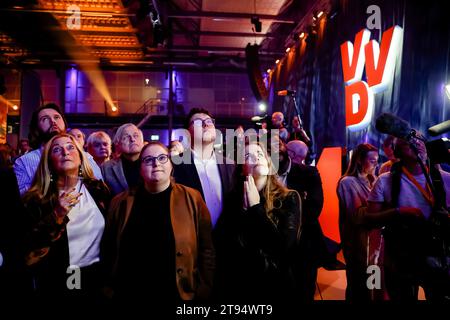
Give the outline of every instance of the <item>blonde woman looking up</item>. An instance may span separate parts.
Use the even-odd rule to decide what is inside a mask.
[[[27,233],[25,248],[25,260],[33,277],[34,290],[39,297],[49,298],[53,301],[63,301],[68,298],[77,298],[93,302],[99,293],[101,275],[100,268],[101,256],[100,243],[102,239],[105,223],[104,215],[109,201],[109,191],[104,183],[94,178],[91,166],[80,146],[72,135],[65,134],[59,134],[50,139],[43,149],[42,155],[33,184],[23,198],[26,209]],[[79,272],[80,277],[72,282],[67,279],[75,272]]]

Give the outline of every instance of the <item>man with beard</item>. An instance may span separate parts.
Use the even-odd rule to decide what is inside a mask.
[[[42,149],[46,142],[55,135],[66,132],[67,122],[60,109],[56,104],[51,103],[43,105],[33,112],[30,124],[29,142],[33,150],[27,153],[16,160],[14,166],[14,171],[16,175],[21,197],[30,187],[41,158]],[[100,180],[102,179],[102,175],[100,169],[91,156],[86,153],[96,178]]]
[[[113,143],[116,149],[122,155],[118,158],[106,162],[101,166],[104,179],[110,190],[113,196],[119,193],[133,188],[138,185],[140,174],[140,164],[138,160],[142,149],[144,145],[143,134],[141,130],[131,123],[126,123],[118,128],[113,140]]]

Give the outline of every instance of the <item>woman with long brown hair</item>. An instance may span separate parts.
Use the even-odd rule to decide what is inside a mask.
[[[294,285],[293,268],[293,252],[300,236],[301,206],[301,199],[296,191],[286,189],[277,181],[275,168],[263,145],[257,142],[251,142],[245,146],[244,156],[245,162],[236,167],[235,188],[230,198],[226,201],[223,219],[218,222],[215,235],[217,254],[218,269],[216,294],[219,299],[230,299],[242,301],[271,301],[285,297],[292,297]]]
[[[42,156],[32,185],[23,198],[26,209],[26,222],[27,235],[24,246],[26,263],[32,275],[34,291],[40,296],[56,299],[63,299],[69,297],[81,298],[85,301],[89,301],[99,293],[101,273],[100,268],[101,254],[100,249],[105,223],[104,215],[109,201],[109,191],[104,183],[94,178],[92,169],[83,151],[76,141],[74,137],[67,134],[59,134],[50,139],[43,149]]]
[[[366,282],[368,276],[366,272],[368,264],[368,244],[369,230],[364,227],[362,223],[362,210],[368,206],[367,200],[376,178],[375,174],[375,170],[378,164],[378,149],[372,145],[367,143],[363,143],[358,145],[354,150],[349,163],[347,170],[338,182],[337,192],[339,200],[339,207],[340,211],[339,220],[340,233],[343,252],[346,263],[346,272],[347,280],[346,299],[352,301],[365,301],[370,300],[370,293],[367,287]]]

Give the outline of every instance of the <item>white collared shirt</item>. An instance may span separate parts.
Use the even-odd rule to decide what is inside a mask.
[[[68,215],[69,221],[67,225],[67,232],[69,247],[70,266],[85,267],[99,261],[100,247],[100,243],[103,233],[105,225],[105,219],[84,184],[79,181],[76,187],[77,192],[81,192],[82,194],[79,199],[79,203],[69,211]]]
[[[192,150],[194,162],[200,179],[205,200],[207,206],[210,212],[212,225],[214,227],[222,211],[223,206],[222,199],[222,186],[220,174],[216,159],[214,151],[212,155],[208,160],[203,160]]]

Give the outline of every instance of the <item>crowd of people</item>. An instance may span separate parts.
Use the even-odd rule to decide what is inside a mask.
[[[265,145],[261,136],[246,136],[242,127],[237,135],[243,162],[234,152],[220,152],[214,148],[216,137],[215,120],[208,110],[194,107],[187,116],[185,127],[191,137],[191,146],[187,148],[175,140],[169,147],[159,142],[146,142],[141,130],[130,122],[120,126],[112,139],[103,131],[95,132],[86,137],[80,129],[69,129],[65,117],[56,104],[45,104],[35,111],[31,119],[29,141],[20,141],[20,157],[2,157],[0,202],[12,204],[2,214],[0,229],[0,291],[11,296],[17,295],[62,302],[68,298],[111,306],[144,305],[150,301],[235,301],[244,302],[297,301],[310,302],[314,300],[318,267],[334,268],[339,262],[329,250],[318,219],[323,207],[324,198],[320,173],[310,162],[312,140],[298,117],[294,117],[291,133],[284,125],[284,115],[278,111],[273,114],[271,127],[280,131],[271,139],[272,145]],[[364,142],[353,150],[347,169],[337,185],[340,212],[339,223],[347,280],[346,298],[350,301],[393,300],[416,300],[418,285],[424,288],[427,299],[440,300],[449,299],[448,252],[441,252],[432,239],[436,240],[434,226],[448,224],[448,206],[450,202],[450,174],[429,162],[424,141],[417,137],[413,142],[389,136],[384,146],[387,159],[380,173],[378,148]],[[381,288],[369,288],[367,268],[370,264],[381,267]],[[431,257],[441,263],[441,268],[426,262]]]

